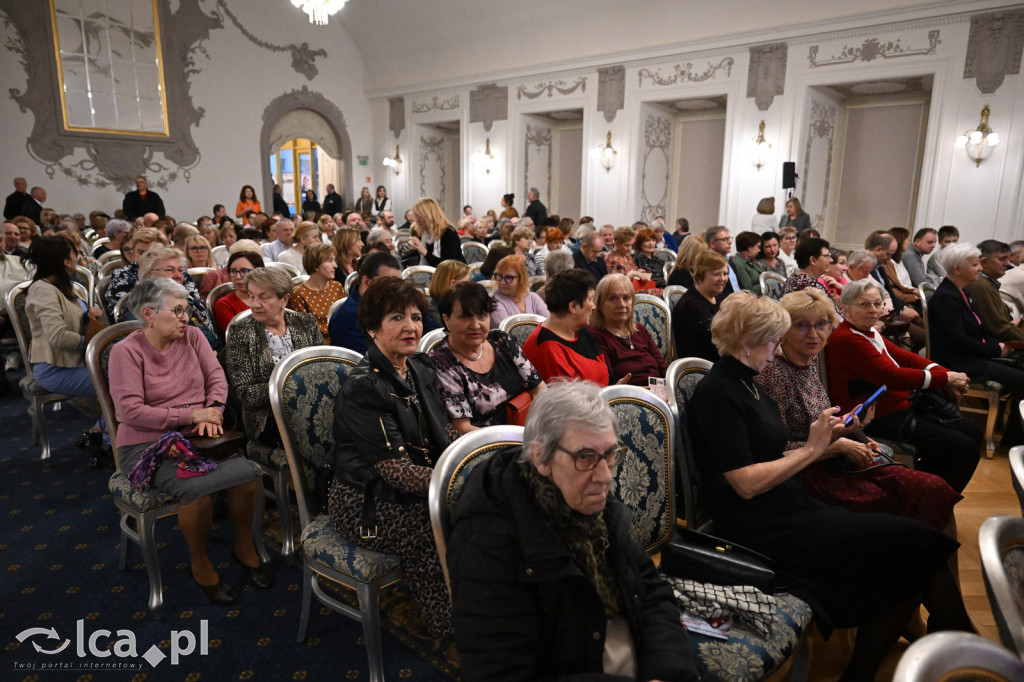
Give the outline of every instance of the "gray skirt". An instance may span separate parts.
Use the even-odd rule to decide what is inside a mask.
[[[184,478],[177,477],[177,466],[173,461],[164,460],[153,474],[152,488],[169,494],[179,499],[180,503],[187,504],[216,492],[255,480],[256,476],[250,461],[244,457],[235,457],[217,462],[217,467],[203,475]],[[127,475],[145,451],[153,442],[118,447],[118,455],[120,462],[120,469]]]

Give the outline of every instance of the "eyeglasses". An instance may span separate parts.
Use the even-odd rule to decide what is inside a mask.
[[[884,309],[884,301],[859,301],[852,304],[855,306],[862,309],[874,308],[875,309],[880,310]]]
[[[157,310],[170,310],[174,316],[181,319],[183,317],[187,319],[191,318],[194,309],[190,306],[179,305],[173,308],[157,308]]]
[[[515,282],[520,276],[516,274],[510,274],[508,275],[495,275],[494,278],[495,281],[507,284],[511,284]]]
[[[726,241],[731,242],[733,237],[729,236],[724,236],[726,237],[721,237],[715,238],[710,241],[714,242],[721,241]]]
[[[189,249],[190,251],[197,252],[205,251],[207,247],[205,247],[200,245],[196,245],[194,246],[190,246]]]
[[[789,235],[782,238],[785,241],[795,241],[797,240],[797,236],[793,235]]]
[[[791,326],[799,335],[806,335],[812,327],[818,334],[827,334],[831,329],[831,324],[827,321],[820,321],[813,324],[806,322],[793,323]]]
[[[168,276],[173,276],[175,273],[180,274],[185,274],[185,269],[180,267],[176,268],[171,266],[163,268],[155,268],[150,272],[157,273],[163,273]]]
[[[250,268],[243,268],[239,269],[231,268],[227,271],[230,277],[240,276],[244,277],[251,273],[254,270]]]
[[[574,466],[577,471],[590,471],[597,467],[601,460],[605,461],[610,469],[614,469],[623,459],[626,452],[626,448],[621,442],[617,442],[611,449],[604,453],[600,453],[588,448],[582,449],[576,452],[571,452],[556,443],[555,449],[560,450],[570,456],[574,461]]]

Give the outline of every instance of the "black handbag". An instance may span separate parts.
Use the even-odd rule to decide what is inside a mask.
[[[947,389],[919,389],[911,393],[910,397],[912,413],[916,416],[949,428],[956,427],[961,418],[961,412],[955,399]]]
[[[668,576],[721,585],[747,585],[755,587],[766,593],[774,593],[782,590],[782,586],[773,569],[771,559],[753,550],[710,535],[681,527],[661,553],[660,570]]]
[[[244,432],[231,428],[227,428],[229,423],[233,428],[237,421],[234,412],[228,405],[216,404],[223,407],[225,427],[222,435],[214,437],[192,434],[187,436],[188,440],[202,457],[216,461],[225,460],[245,450],[246,438]]]

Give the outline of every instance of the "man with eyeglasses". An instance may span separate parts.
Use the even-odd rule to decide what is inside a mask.
[[[600,255],[604,247],[604,243],[599,233],[591,230],[581,242],[579,250],[573,254],[574,267],[590,272],[598,281],[608,273],[605,261]]]
[[[705,237],[710,249],[722,255],[727,260],[729,280],[722,292],[717,298],[719,305],[730,294],[741,288],[729,255],[732,249],[732,238],[728,229],[723,226],[712,226],[705,231]]]

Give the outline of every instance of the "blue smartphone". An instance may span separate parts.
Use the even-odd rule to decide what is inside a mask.
[[[873,404],[887,389],[887,385],[883,385],[874,393],[852,414],[845,418],[844,425],[849,426],[852,422],[854,417],[859,417],[862,412]]]

